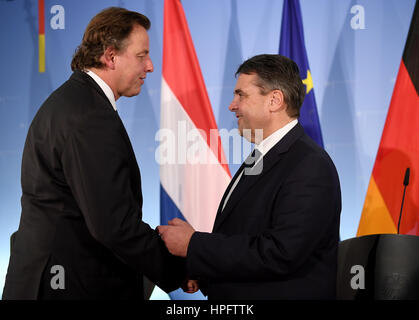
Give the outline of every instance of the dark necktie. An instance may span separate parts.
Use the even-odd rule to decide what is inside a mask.
[[[256,175],[261,173],[262,166],[260,166],[260,161],[258,164],[254,169],[254,167],[257,162],[262,155],[262,154],[259,150],[255,148],[252,152],[246,159],[243,164],[243,174],[241,180],[244,176],[251,175]]]

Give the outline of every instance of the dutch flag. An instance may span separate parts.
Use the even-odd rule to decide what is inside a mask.
[[[166,225],[168,221],[176,217],[186,220],[198,231],[211,232],[219,203],[231,178],[227,162],[223,150],[217,126],[206,89],[183,9],[179,0],[164,0],[163,63],[161,98],[161,126],[157,137],[160,142],[159,149],[157,153],[160,166],[161,194],[160,198],[161,224]],[[181,289],[171,294],[171,299],[183,299],[192,298],[181,294]]]

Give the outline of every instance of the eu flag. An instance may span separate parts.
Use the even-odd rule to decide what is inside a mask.
[[[324,147],[314,93],[313,87],[313,83],[308,61],[305,45],[303,25],[299,0],[284,0],[279,50],[279,54],[286,56],[296,62],[299,68],[301,77],[306,88],[306,94],[300,113],[299,121],[304,128],[306,133],[322,147]]]

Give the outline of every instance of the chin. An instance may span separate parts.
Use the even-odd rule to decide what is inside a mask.
[[[251,129],[248,129],[238,128],[239,135],[246,139],[248,141],[252,143],[254,143],[254,137]]]
[[[139,94],[141,91],[141,89],[136,90],[138,91],[128,93],[123,96],[128,97],[133,97],[139,95]]]

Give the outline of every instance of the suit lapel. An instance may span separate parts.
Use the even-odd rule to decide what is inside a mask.
[[[244,169],[245,165],[246,164],[242,163],[241,167],[237,170],[234,176],[231,180],[227,188],[224,193],[219,205],[217,212],[217,217],[220,215],[226,198],[235,182],[243,169]]]
[[[216,231],[233,210],[239,201],[244,198],[249,191],[256,182],[267,174],[281,159],[284,153],[286,153],[295,141],[303,135],[304,131],[299,123],[293,128],[265,155],[260,162],[254,166],[244,180],[241,179],[232,193],[223,211],[222,209],[223,203],[233,184],[238,175],[243,169],[244,165],[243,163],[230,183],[223,196],[222,200],[218,209],[213,231]],[[253,173],[261,172],[258,174],[251,174],[253,170]]]

